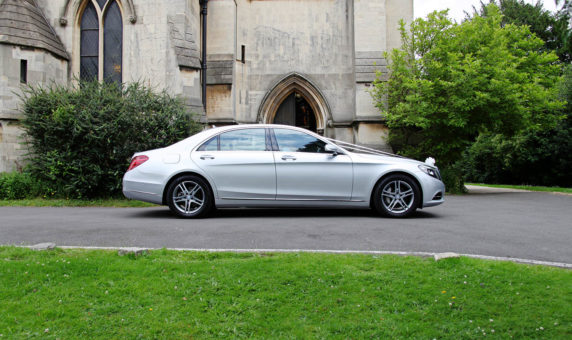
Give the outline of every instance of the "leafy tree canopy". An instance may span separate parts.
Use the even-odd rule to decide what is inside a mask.
[[[440,167],[450,167],[462,158],[462,153],[482,131],[510,136],[527,128],[539,130],[555,126],[561,117],[556,113],[564,105],[557,97],[560,68],[556,54],[542,50],[543,41],[531,33],[529,27],[502,23],[503,17],[498,7],[490,3],[486,16],[476,16],[459,24],[454,23],[447,17],[447,11],[434,12],[425,19],[416,19],[407,31],[405,23],[401,23],[402,47],[385,54],[391,76],[384,82],[379,74],[372,91],[375,103],[385,116],[390,131],[389,141],[400,153],[420,159],[430,155],[436,157]]]
[[[570,25],[572,1],[567,0],[562,2],[561,9],[556,13],[552,13],[544,8],[541,2],[537,2],[534,4],[527,3],[522,0],[489,0],[491,4],[497,5],[503,15],[501,25],[513,24],[518,25],[528,25],[531,32],[535,34],[545,42],[543,49],[555,51],[561,61],[569,63],[572,62],[572,32]],[[484,16],[488,16],[488,5],[481,1],[481,5],[480,9],[474,8],[475,15]],[[467,18],[471,17],[467,12]]]

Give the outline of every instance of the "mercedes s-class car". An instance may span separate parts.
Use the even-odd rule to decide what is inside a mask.
[[[438,205],[444,202],[445,188],[438,169],[430,157],[425,163],[369,148],[327,138],[304,129],[286,125],[259,124],[216,127],[201,132],[168,147],[135,153],[123,180],[123,193],[128,198],[169,206],[170,210],[179,217],[190,218],[205,217],[213,208],[262,207],[298,207],[373,209],[383,216],[396,217],[408,217],[418,209]]]

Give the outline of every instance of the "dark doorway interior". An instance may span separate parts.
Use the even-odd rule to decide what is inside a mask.
[[[316,132],[316,117],[310,105],[300,93],[293,92],[284,100],[278,109],[275,116],[274,121],[275,124],[282,124],[296,126],[304,128],[314,132]]]

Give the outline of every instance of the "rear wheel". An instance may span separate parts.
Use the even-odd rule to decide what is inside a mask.
[[[418,206],[421,198],[420,190],[416,182],[406,175],[395,174],[389,176],[383,180],[375,187],[373,201],[374,207],[380,214],[392,217],[407,217],[414,213]]]
[[[173,213],[180,217],[187,218],[195,218],[204,217],[212,209],[212,194],[209,186],[202,178],[192,175],[185,175],[176,179],[169,185],[167,193],[167,202],[170,209]]]

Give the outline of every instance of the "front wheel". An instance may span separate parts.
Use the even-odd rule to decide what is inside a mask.
[[[396,174],[389,176],[380,182],[376,187],[374,191],[373,204],[377,212],[383,215],[393,217],[407,217],[414,213],[418,206],[421,198],[420,190],[416,182],[408,176]]]
[[[211,209],[213,204],[211,191],[209,186],[202,178],[191,175],[185,175],[176,179],[169,185],[167,193],[167,202],[170,209],[177,216],[185,218],[195,218],[204,217]]]

